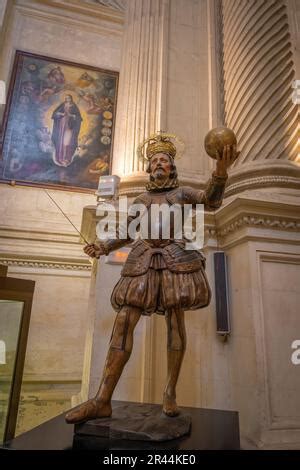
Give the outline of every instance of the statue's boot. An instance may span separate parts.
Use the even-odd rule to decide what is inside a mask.
[[[111,416],[112,412],[111,403],[111,398],[114,390],[118,382],[124,367],[130,356],[130,352],[116,349],[110,347],[105,364],[103,376],[99,389],[95,397],[85,402],[68,412],[65,417],[66,422],[70,424],[79,423],[98,418]]]
[[[168,416],[173,417],[177,416],[180,412],[176,402],[176,386],[182,362],[184,354],[184,350],[174,350],[168,349],[167,355],[168,369],[168,378],[166,387],[164,392],[163,399],[163,412]]]

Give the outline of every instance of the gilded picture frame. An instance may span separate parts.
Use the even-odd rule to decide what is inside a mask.
[[[15,58],[8,92],[8,96],[0,136],[0,182],[76,191],[91,192],[96,190],[100,176],[110,174],[111,170],[118,84],[118,72],[16,50]]]

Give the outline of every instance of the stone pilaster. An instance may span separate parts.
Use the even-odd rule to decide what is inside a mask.
[[[131,0],[127,5],[119,86],[116,131],[114,148],[113,173],[122,177],[123,187],[137,185],[136,193],[144,186],[140,183],[145,179],[144,162],[138,161],[136,151],[140,142],[156,131],[164,128],[165,120],[165,107],[163,102],[165,98],[166,62],[169,0]]]

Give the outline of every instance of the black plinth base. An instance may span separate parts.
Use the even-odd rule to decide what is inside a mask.
[[[239,449],[239,425],[237,412],[197,408],[180,407],[183,412],[190,415],[192,419],[191,429],[189,434],[180,438],[162,442],[144,441],[139,441],[124,439],[113,439],[101,437],[74,435],[74,425],[68,425],[64,420],[65,413],[60,415],[25,433],[6,443],[3,447],[8,449],[37,450],[107,450],[194,450],[210,450]],[[113,402],[113,410],[122,404],[128,404],[128,402]]]
[[[128,403],[120,405],[115,407],[111,418],[94,419],[82,424],[75,425],[75,434],[99,437],[103,437],[111,439],[120,439],[150,441],[165,441],[178,438],[189,433],[191,425],[191,416],[182,410],[177,417],[169,417],[163,414],[161,405]]]

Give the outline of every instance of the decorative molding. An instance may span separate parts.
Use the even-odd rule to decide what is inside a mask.
[[[91,271],[91,265],[87,257],[83,255],[81,242],[78,234],[74,233],[44,231],[31,229],[29,230],[6,226],[0,228],[0,238],[1,242],[0,259],[0,264],[18,267],[40,269],[57,269],[62,270],[87,272]]]
[[[264,188],[272,187],[285,188],[289,190],[296,189],[300,189],[300,167],[297,163],[285,160],[263,160],[259,162],[257,161],[244,163],[229,170],[229,176],[225,192],[225,197],[247,190],[255,191],[256,188]]]
[[[75,246],[80,244],[80,236],[75,231],[69,233],[61,231],[62,232],[58,232],[36,230],[31,228],[27,230],[6,225],[8,226],[0,226],[0,239],[12,239],[33,241],[34,242],[59,243],[71,245],[75,245]],[[34,227],[34,220],[32,224]]]
[[[112,35],[121,37],[123,33],[124,16],[99,5],[99,9],[94,6],[81,2],[76,2],[66,3],[62,1],[57,2],[33,0],[26,1],[22,0],[18,0],[15,6],[16,12],[23,16],[35,18],[50,23],[60,23],[68,27],[73,26],[81,30],[110,36]]]
[[[211,225],[205,224],[204,234],[204,238],[206,239],[217,238],[218,234],[218,233],[215,226]]]
[[[223,237],[244,227],[257,227],[265,229],[271,229],[293,231],[300,231],[300,220],[295,220],[291,218],[285,218],[273,216],[262,216],[258,214],[256,215],[250,214],[252,215],[243,215],[239,217],[217,230],[217,236]]]
[[[26,259],[4,258],[0,258],[0,264],[7,266],[13,266],[31,268],[55,269],[75,271],[91,271],[92,267],[90,263],[89,264],[85,263],[79,263],[52,261],[42,261]]]
[[[250,189],[255,189],[261,187],[267,188],[268,187],[280,187],[300,189],[300,181],[299,177],[280,176],[276,175],[269,176],[258,176],[251,178],[246,179],[242,179],[235,183],[231,183],[230,180],[226,188],[225,193],[225,197]]]
[[[276,241],[282,243],[290,242],[296,245],[300,244],[300,225],[299,198],[294,194],[289,195],[287,194],[274,193],[270,194],[260,191],[250,191],[242,196],[229,198],[215,213],[205,213],[205,238],[206,246],[213,248],[220,245],[224,249],[243,242],[243,241],[256,240]]]
[[[270,161],[287,160],[296,161],[299,147],[298,141],[299,127],[298,106],[292,102],[292,82],[295,76],[286,5],[283,0],[271,0],[263,2],[236,2],[233,9],[231,0],[223,0],[223,22],[225,97],[225,121],[227,126],[232,128],[236,133],[241,155],[233,166],[238,167],[246,162],[266,160]]]

